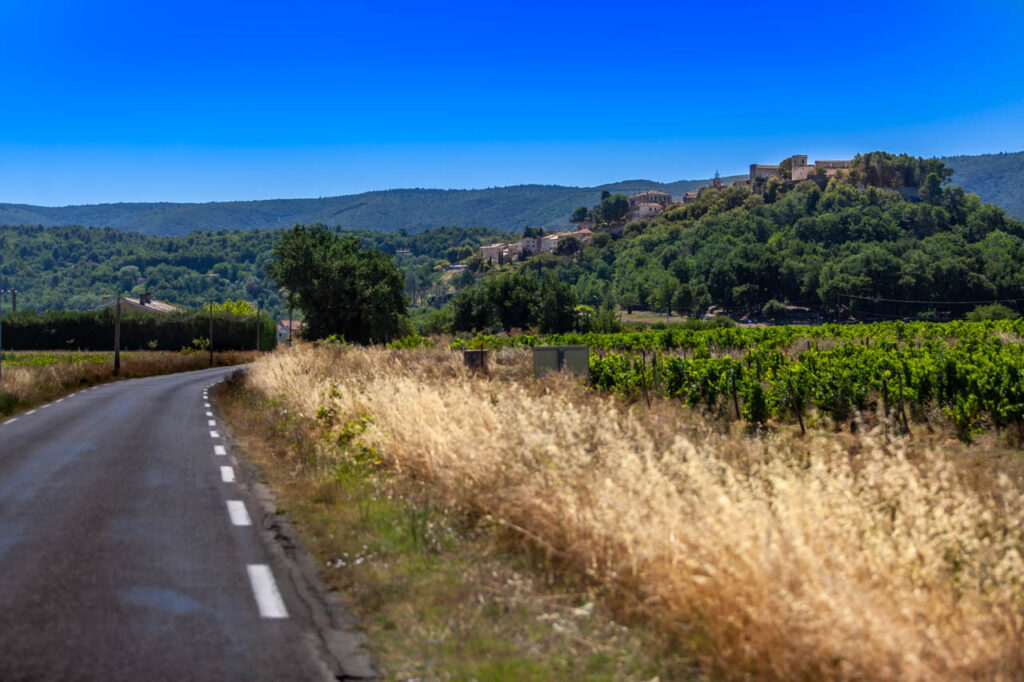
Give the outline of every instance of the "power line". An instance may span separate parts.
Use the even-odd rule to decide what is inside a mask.
[[[837,295],[842,298],[857,299],[875,302],[900,303],[934,305],[976,305],[994,303],[1012,303],[1024,301],[1024,298],[988,299],[972,301],[949,301],[927,300],[893,299],[879,297],[863,296],[851,294],[841,293]]]

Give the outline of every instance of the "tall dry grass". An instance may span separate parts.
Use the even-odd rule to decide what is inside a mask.
[[[893,445],[866,433],[854,444],[823,432],[806,440],[718,435],[701,429],[697,417],[671,403],[633,408],[564,380],[530,381],[524,363],[509,357],[487,377],[468,377],[456,354],[441,351],[317,348],[305,346],[263,357],[251,369],[252,386],[340,436],[359,415],[372,415],[372,426],[360,436],[393,470],[426,479],[448,503],[488,516],[548,551],[560,567],[590,576],[622,612],[645,617],[697,653],[709,672],[729,678],[918,680],[1017,679],[1024,677],[1022,524],[1024,499],[1015,484],[1002,475],[990,488],[971,487],[939,451],[905,443]],[[342,456],[324,441],[319,446],[326,459]]]
[[[37,366],[9,366],[5,363],[0,380],[0,393],[15,397],[18,405],[25,407],[44,402],[79,387],[110,381],[116,378],[131,378],[203,369],[209,367],[209,358],[207,354],[155,351],[123,353],[120,376],[114,377],[112,356],[109,362],[62,362]],[[252,361],[258,355],[254,352],[232,351],[215,353],[215,366],[240,364]],[[6,353],[7,357],[31,355],[27,353],[14,354]],[[79,356],[89,355],[80,352]]]

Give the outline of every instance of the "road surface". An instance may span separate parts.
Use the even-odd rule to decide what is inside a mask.
[[[218,416],[206,396],[207,388],[237,369],[219,368],[101,385],[0,422],[0,681],[79,680],[267,681],[357,679],[374,675],[346,616],[329,604],[307,556],[296,546],[286,523],[272,513],[258,483],[248,483]]]

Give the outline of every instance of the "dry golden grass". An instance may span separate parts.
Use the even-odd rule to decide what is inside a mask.
[[[39,366],[7,366],[6,360],[0,383],[0,394],[12,395],[17,399],[19,407],[28,407],[54,398],[81,387],[114,380],[112,353],[95,354],[110,357],[110,362],[61,362]],[[130,378],[203,369],[209,367],[209,356],[204,354],[156,351],[122,353],[120,378]],[[252,361],[256,356],[255,352],[232,352],[215,353],[215,365],[219,366],[240,364]],[[22,358],[30,353],[16,354],[6,353],[7,359]],[[79,353],[75,356],[83,357],[90,354]]]
[[[589,577],[622,616],[643,618],[696,651],[709,673],[730,678],[919,680],[1019,679],[1024,675],[1022,521],[1024,501],[1017,482],[1000,473],[970,478],[957,463],[930,444],[885,441],[880,435],[814,434],[802,441],[784,433],[758,439],[707,430],[695,414],[666,401],[650,409],[625,405],[559,377],[529,382],[524,358],[506,354],[487,378],[467,375],[457,354],[444,351],[399,351],[302,346],[261,358],[251,369],[251,385],[309,419],[317,419],[334,438],[318,441],[321,462],[341,455],[332,445],[363,414],[373,421],[358,438],[396,472],[426,480],[450,506],[485,515],[547,552],[555,567]]]

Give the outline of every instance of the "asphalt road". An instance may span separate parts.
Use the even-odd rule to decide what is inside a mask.
[[[315,680],[371,677],[373,670],[359,650],[359,637],[350,632],[351,620],[329,602],[306,555],[297,546],[286,522],[275,516],[257,482],[250,482],[204,392],[235,369],[217,369],[118,382],[95,387],[0,423],[0,681],[43,680],[218,680]]]

